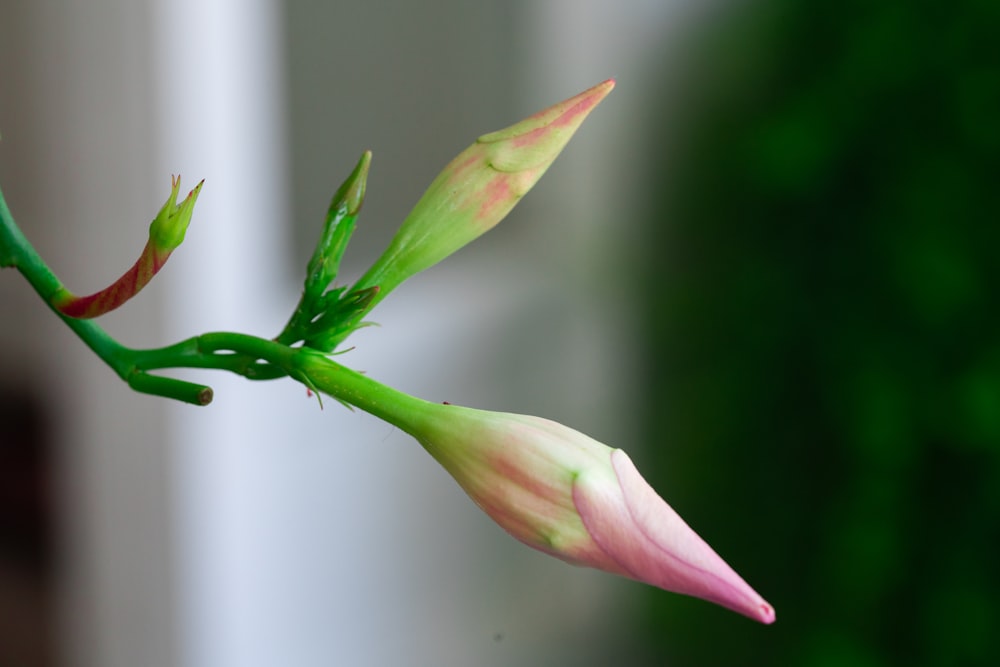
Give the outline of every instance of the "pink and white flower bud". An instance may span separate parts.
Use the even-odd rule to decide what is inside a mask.
[[[611,448],[575,430],[542,418],[432,403],[395,390],[305,347],[295,351],[293,375],[309,386],[362,409],[412,435],[440,463],[480,508],[515,538],[529,546],[573,564],[587,566],[628,577],[669,591],[704,598],[768,625],[775,620],[775,610],[713,551],[644,480],[624,451]]]
[[[592,567],[631,578],[670,591],[703,598],[768,625],[775,620],[774,609],[710,548],[645,481],[624,451],[611,448],[579,432],[547,419],[445,405],[436,407],[410,431],[486,513],[515,538],[532,547],[573,564]]]

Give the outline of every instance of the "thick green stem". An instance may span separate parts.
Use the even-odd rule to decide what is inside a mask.
[[[427,408],[433,404],[382,384],[363,374],[345,367],[322,355],[307,349],[302,349],[295,360],[298,371],[309,379],[315,388],[341,401],[357,407],[391,424],[412,435],[421,431],[421,425],[432,411]]]

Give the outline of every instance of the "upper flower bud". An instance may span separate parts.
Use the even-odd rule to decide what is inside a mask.
[[[389,247],[359,282],[356,287],[380,286],[380,299],[409,277],[435,264],[495,226],[534,185],[552,163],[590,112],[614,88],[614,80],[608,80],[505,129],[483,135],[471,146],[454,158],[435,179],[404,221]]]

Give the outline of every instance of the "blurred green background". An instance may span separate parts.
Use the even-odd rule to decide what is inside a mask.
[[[1000,576],[996,570],[1000,543],[1000,226],[1000,3],[852,2],[771,0],[728,7],[683,45],[660,112],[676,117],[653,143],[651,214],[644,229],[644,306],[647,474],[685,518],[777,608],[778,622],[766,632],[725,611],[650,591],[645,595],[648,654],[635,659],[653,665],[1000,665]]]

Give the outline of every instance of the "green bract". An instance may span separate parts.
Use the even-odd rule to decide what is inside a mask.
[[[176,201],[180,186],[180,176],[171,178],[171,192],[166,201],[150,225],[149,232],[149,240],[157,252],[171,251],[177,248],[183,242],[185,234],[191,220],[193,210],[204,181],[199,182],[179,205]]]

